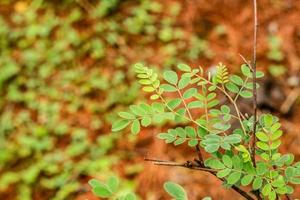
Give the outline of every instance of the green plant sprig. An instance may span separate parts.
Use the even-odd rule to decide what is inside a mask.
[[[200,159],[199,169],[216,170],[215,175],[224,181],[224,186],[237,188],[250,185],[253,190],[259,190],[261,198],[274,200],[282,195],[294,193],[290,184],[300,184],[300,164],[293,164],[293,155],[281,155],[278,150],[282,133],[278,119],[270,114],[262,114],[259,118],[259,123],[255,135],[258,140],[255,144],[257,148],[256,155],[261,158],[254,167],[251,157],[250,135],[253,124],[253,116],[246,118],[241,115],[237,101],[238,97],[247,98],[252,97],[253,81],[249,82],[252,73],[249,65],[242,65],[241,69],[244,79],[237,75],[230,75],[225,65],[219,63],[216,74],[209,74],[205,79],[202,67],[194,69],[185,64],[178,64],[178,68],[182,73],[181,77],[174,71],[168,70],[162,75],[166,83],[161,84],[156,73],[141,64],[136,64],[135,67],[137,75],[144,91],[151,94],[150,99],[155,101],[152,105],[144,104],[130,106],[130,112],[124,112],[120,113],[123,123],[117,122],[113,123],[113,130],[119,131],[131,124],[131,132],[137,134],[140,130],[140,120],[143,127],[149,126],[154,119],[172,121],[183,124],[190,123],[194,126],[180,126],[157,135],[158,138],[163,140],[167,143],[172,143],[176,146],[187,142],[188,146],[204,149],[211,156],[204,161]],[[221,94],[227,97],[234,108],[236,115],[232,114],[229,105],[221,104],[217,97]],[[193,115],[192,109],[202,109],[205,114],[198,116]],[[239,120],[240,127],[232,127],[232,120]],[[238,189],[237,191],[248,199],[252,199],[251,195],[246,194]],[[264,77],[262,72],[256,71],[256,78]],[[166,93],[177,93],[178,97],[172,96],[172,99]]]

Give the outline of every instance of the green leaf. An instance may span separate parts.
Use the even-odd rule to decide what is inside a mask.
[[[207,98],[203,95],[199,93],[196,93],[194,96],[195,98],[201,101],[205,101]]]
[[[231,126],[230,124],[225,124],[217,122],[217,123],[214,124],[213,127],[220,130],[224,132],[228,130]]]
[[[164,104],[156,102],[155,102],[151,104],[151,107],[146,107],[150,110],[146,111],[149,113],[150,112],[151,114],[152,110],[152,109],[157,112],[162,113],[164,112],[164,108],[165,108]]]
[[[230,78],[231,81],[237,85],[242,86],[243,86],[244,83],[242,78],[236,75],[232,75]]]
[[[194,147],[198,144],[198,140],[197,139],[193,139],[189,141],[188,144],[190,147]]]
[[[213,160],[212,160],[208,163],[210,163],[210,167],[214,169],[224,169],[225,167],[225,165],[220,161],[215,159]]]
[[[240,143],[242,138],[241,135],[235,134],[230,134],[232,135],[225,136],[223,141],[231,144],[235,144]]]
[[[269,196],[269,200],[276,200],[277,196],[275,191],[273,190],[269,193],[268,198]]]
[[[216,90],[217,86],[215,85],[211,85],[213,86],[209,86],[208,90],[211,91],[212,91]]]
[[[300,184],[300,178],[296,177],[292,177],[291,179],[290,177],[290,182],[293,184],[298,184],[296,185]]]
[[[228,143],[223,142],[222,144],[221,142],[221,147],[226,150],[230,150],[231,149],[231,145]]]
[[[178,107],[181,103],[181,99],[177,98],[175,99],[171,99],[173,100],[168,101],[167,106],[168,106],[172,109],[174,109]]]
[[[163,84],[159,86],[161,87],[160,88],[167,92],[173,92],[177,91],[176,87],[173,86],[169,84]]]
[[[130,108],[130,109],[132,113],[133,113],[138,116],[143,116],[147,114],[146,111],[139,106],[135,105],[132,105],[128,107]]]
[[[126,195],[124,199],[125,200],[136,200],[137,199],[135,194],[131,193],[130,193],[126,194]]]
[[[167,182],[164,184],[164,188],[166,192],[174,198],[176,199],[174,200],[188,200],[187,195],[184,189],[179,185],[175,183],[171,182]]]
[[[248,65],[247,64],[243,64],[241,67],[241,70],[243,74],[244,75],[249,78],[252,78],[252,74],[250,69]]]
[[[177,136],[178,136],[182,138],[186,138],[186,134],[187,136],[185,129],[182,128],[182,127],[178,127],[175,129]]]
[[[152,113],[153,111],[152,107],[150,105],[143,103],[142,102],[139,106],[139,107],[143,112],[143,114],[141,112],[141,115],[145,115],[148,113]],[[152,104],[157,104],[155,103],[154,103]]]
[[[89,184],[92,188],[93,193],[97,196],[103,198],[108,198],[112,196],[113,195],[112,191],[108,188],[108,186],[101,182],[95,179],[93,179],[89,181]]]
[[[238,93],[239,91],[239,87],[233,83],[232,82],[228,82],[230,83],[225,84],[226,89],[229,91],[234,93]]]
[[[234,172],[230,174],[227,179],[227,183],[231,185],[235,184],[236,183],[240,180],[242,174],[240,173],[242,172]]]
[[[253,90],[253,82],[247,82],[244,86],[246,89]],[[258,89],[260,87],[258,83],[256,83],[256,88]]]
[[[197,136],[195,129],[189,126],[185,128],[185,132],[186,131],[188,137],[192,138],[196,138],[196,134]]]
[[[262,190],[262,194],[265,196],[268,196],[272,189],[271,183],[270,185],[269,183],[265,185],[264,186]]]
[[[140,131],[140,124],[139,120],[134,120],[131,126],[131,133],[134,134],[138,134]]]
[[[258,132],[255,134],[257,138],[261,141],[266,142],[270,141],[269,140],[268,136],[263,132]]]
[[[135,119],[135,116],[132,114],[128,112],[119,112],[118,115],[122,118],[131,120],[129,119]]]
[[[125,128],[129,125],[130,121],[126,120],[121,120],[114,122],[112,126],[112,131],[115,132],[119,131]]]
[[[279,130],[275,131],[275,132],[271,134],[270,139],[273,141],[279,139],[282,135],[283,134],[282,130]]]
[[[111,192],[115,193],[116,192],[117,192],[119,185],[119,181],[117,177],[113,176],[109,177],[109,178],[107,182],[107,185]]]
[[[281,126],[281,124],[277,122],[278,123],[275,123],[271,126],[270,131],[272,132],[276,132]]]
[[[204,103],[201,101],[193,101],[189,103],[188,103],[187,107],[192,109],[195,108],[203,108],[204,107]]]
[[[151,118],[150,117],[146,117],[141,120],[141,125],[144,127],[146,127],[150,125],[151,123]]]
[[[271,183],[273,187],[278,187],[276,188],[280,187],[284,187],[286,184],[283,176],[281,175],[277,177],[276,180],[275,180]]]
[[[103,183],[96,179],[92,179],[87,183],[93,188],[98,186],[101,187],[105,187],[107,186]]]
[[[280,146],[281,142],[280,140],[276,140],[274,141],[273,141],[270,147],[271,151],[272,150],[276,149]]]
[[[285,165],[291,165],[294,161],[295,156],[292,154],[287,154],[283,156],[286,157],[285,161]],[[299,168],[299,166],[297,166],[297,162],[294,166]]]
[[[176,113],[175,120],[176,122],[180,122],[183,121],[185,116],[186,110],[185,108],[182,108],[178,109]]]
[[[214,93],[209,93],[207,96],[207,101],[210,101],[215,98],[217,94],[213,92]]]
[[[170,134],[166,133],[161,133],[157,135],[157,138],[165,140],[166,139],[170,137]],[[173,137],[172,135],[171,137]]]
[[[225,105],[222,105],[221,107],[221,111],[224,113],[230,113],[230,109],[229,106]]]
[[[209,153],[213,153],[217,151],[218,151],[218,150],[220,146],[219,144],[209,144],[205,146],[205,151]]]
[[[185,72],[191,72],[191,69],[188,65],[180,63],[180,64],[177,65],[178,69]]]
[[[179,145],[185,142],[186,140],[186,138],[181,138],[177,139],[174,143],[175,146]]]
[[[256,177],[253,182],[252,186],[253,190],[257,190],[261,188],[262,184],[263,181],[261,177]]]
[[[243,168],[243,162],[240,157],[236,155],[232,157],[232,158],[234,169],[238,170],[242,170]]]
[[[215,99],[214,100],[209,102],[207,105],[208,108],[211,108],[219,104],[221,102],[219,100]]]
[[[191,98],[193,95],[197,93],[197,89],[195,88],[190,88],[184,92],[183,97],[185,99]]]
[[[150,98],[151,100],[155,100],[159,99],[159,95],[155,94],[151,95]]]
[[[291,186],[287,185],[286,187],[287,191],[287,194],[291,194],[295,191],[294,190]]]
[[[295,175],[295,168],[294,167],[288,166],[285,170],[285,175],[287,178],[291,178],[292,177]]]
[[[222,160],[226,167],[231,168],[232,168],[233,165],[232,162],[231,158],[227,155],[223,155]]]
[[[139,83],[143,85],[149,85],[153,83],[149,80],[145,79],[141,79],[140,81],[139,79]]]
[[[97,196],[103,198],[108,198],[112,196],[113,195],[111,191],[106,187],[96,187],[92,189],[92,192]]]
[[[204,128],[199,126],[198,125],[197,132],[199,137],[202,138],[206,135],[208,131]]]
[[[268,128],[270,128],[273,123],[273,116],[271,114],[267,114],[263,116],[264,125]]]
[[[267,144],[263,142],[259,142],[261,141],[257,142],[256,143],[257,147],[258,147],[263,150],[268,151],[269,149],[269,148],[268,144]]]
[[[156,91],[154,90],[156,89],[151,86],[146,86],[141,89],[146,92],[151,92]]]
[[[241,91],[240,91],[239,95],[240,93],[240,97],[241,96],[244,98],[251,98],[253,95],[253,93],[249,91],[245,90]]]
[[[185,88],[189,83],[190,82],[190,78],[188,77],[182,77],[179,82],[178,84],[178,88],[181,89]]]
[[[165,80],[170,83],[174,85],[176,85],[178,81],[178,77],[176,73],[177,72],[172,71],[168,70],[170,71],[165,71],[163,75],[164,80]]]
[[[285,187],[280,187],[275,189],[276,193],[281,194],[287,194],[287,188]]]
[[[252,181],[254,177],[253,175],[249,174],[247,175],[245,175],[241,180],[241,185],[245,186],[249,185]]]
[[[257,166],[256,171],[258,175],[262,175],[266,174],[269,170],[266,164],[267,163],[262,162],[258,162],[260,163],[257,163]]]
[[[218,170],[217,177],[222,178],[223,178],[230,174],[231,171],[232,170],[227,168],[219,171]]]
[[[256,74],[256,78],[262,78],[264,75],[264,73],[260,71],[257,71]]]

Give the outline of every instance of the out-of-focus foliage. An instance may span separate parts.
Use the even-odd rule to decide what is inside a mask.
[[[268,69],[269,72],[272,76],[277,77],[281,76],[285,74],[287,69],[284,65],[280,64],[283,60],[284,62],[284,53],[282,50],[282,40],[280,36],[279,35],[271,34],[270,34],[267,39],[268,48],[267,57],[270,61],[274,63],[269,66]]]
[[[120,200],[135,200],[137,199],[135,194],[122,189],[120,182],[118,178],[114,176],[110,176],[105,182],[97,180],[98,179],[93,179],[89,181],[89,184],[92,188],[93,194],[97,196],[97,197],[113,199]],[[183,187],[176,183],[168,181],[164,183],[164,188],[167,193],[175,200],[188,200],[188,198],[186,192]]]
[[[97,196],[103,198],[115,199],[122,200],[135,200],[137,199],[135,194],[129,191],[127,191],[121,188],[120,185],[121,185],[119,180],[117,177],[113,176],[110,176],[106,182],[102,182],[96,179],[93,179],[89,181],[89,184],[92,188],[93,193]]]
[[[61,200],[85,191],[87,187],[83,182],[85,177],[100,177],[111,173],[112,166],[117,163],[120,158],[111,153],[118,139],[127,140],[127,138],[118,134],[109,134],[108,124],[116,119],[115,110],[136,100],[138,85],[134,80],[133,70],[130,65],[140,59],[150,63],[159,63],[168,68],[181,60],[193,60],[203,56],[211,56],[207,43],[195,34],[188,34],[175,24],[181,10],[181,5],[175,2],[169,5],[167,9],[156,1],[149,0],[131,1],[109,0],[94,1],[90,5],[83,1],[58,1],[34,0],[32,1],[1,1],[0,6],[3,11],[0,16],[0,132],[0,192],[13,191],[13,195],[22,200],[33,199],[33,196],[46,193],[45,199]],[[127,187],[133,188],[133,184],[129,183]]]

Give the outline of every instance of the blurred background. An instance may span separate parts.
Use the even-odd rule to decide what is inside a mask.
[[[144,129],[139,136],[130,135],[128,130],[122,133],[111,133],[111,122],[117,119],[117,113],[132,104],[148,100],[144,93],[140,91],[131,65],[137,62],[143,62],[159,71],[174,68],[181,61],[196,67],[200,65],[206,70],[221,62],[225,63],[232,72],[238,72],[243,61],[239,54],[250,60],[252,55],[252,37],[253,25],[252,0],[28,0],[0,0],[0,199],[11,200],[91,200],[98,199],[93,196],[87,183],[92,178],[105,179],[112,174],[120,177],[123,190],[136,192],[140,198],[149,200],[170,199],[162,189],[163,181],[171,180],[181,184],[187,191],[191,200],[200,199],[208,195],[216,199],[241,199],[235,192],[223,189],[219,180],[202,172],[193,172],[185,169],[160,167],[144,162],[144,157],[152,157],[180,161],[194,158],[194,153],[186,147],[175,148],[155,139],[155,135],[169,124]],[[266,73],[259,95],[259,106],[262,111],[274,113],[282,119],[284,134],[281,152],[294,152],[298,161],[300,157],[300,126],[299,122],[300,110],[298,102],[300,79],[300,0],[259,0],[258,68]],[[300,197],[300,189],[296,189],[293,198]]]

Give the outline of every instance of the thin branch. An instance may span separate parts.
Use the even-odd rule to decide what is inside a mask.
[[[202,125],[196,121],[188,117],[180,115],[179,113],[175,111],[168,105],[166,101],[163,97],[163,96],[159,94],[158,90],[156,90],[156,92],[159,96],[159,97],[163,103],[164,103],[168,110],[172,112],[174,114],[179,116],[180,117],[184,117],[184,119],[186,119],[188,121],[192,122],[198,126],[204,129],[209,132],[213,133],[215,132],[208,129],[208,128]],[[217,134],[219,133],[214,133]]]
[[[253,71],[252,66],[250,62],[247,60],[246,59],[243,55],[239,54],[239,55],[242,59],[250,68],[253,73]]]
[[[196,145],[197,156],[198,156],[200,166],[203,167],[204,167],[204,161],[201,151],[199,147],[199,145]],[[197,160],[196,161],[197,163]]]
[[[254,24],[253,43],[253,56],[252,65],[253,91],[253,108],[254,112],[253,131],[252,135],[253,133],[251,148],[251,159],[253,163],[254,167],[256,167],[255,154],[255,149],[256,139],[255,132],[256,134],[257,118],[257,91],[256,82],[257,84],[256,77],[256,58],[257,40],[258,21],[257,18],[257,0],[253,0]]]
[[[196,164],[190,161],[188,161],[184,163],[177,163],[175,162],[162,160],[156,159],[145,158],[145,161],[149,161],[153,162],[154,165],[167,166],[183,167],[186,168],[194,170],[198,170],[208,172],[213,175],[217,177],[220,180],[224,182],[225,180],[216,176],[216,174],[218,170],[215,170],[210,168],[204,167],[200,167]],[[246,198],[248,200],[255,200],[251,195],[237,186],[233,185],[231,188],[242,196]]]
[[[183,97],[183,96],[179,88],[176,86],[177,91],[179,95],[186,110],[190,119],[192,120],[190,121],[194,121],[193,116],[192,116],[190,111],[189,108],[188,108],[184,98]]]
[[[242,115],[242,114],[238,108],[237,104],[236,103],[232,98],[226,91],[225,88],[220,87],[212,83],[211,81],[207,80],[199,75],[196,74],[197,77],[205,81],[211,85],[216,86],[216,88],[222,92],[228,99],[232,104],[234,107],[237,114],[238,120],[245,135],[246,134],[247,134],[243,124],[242,120],[246,118]]]

